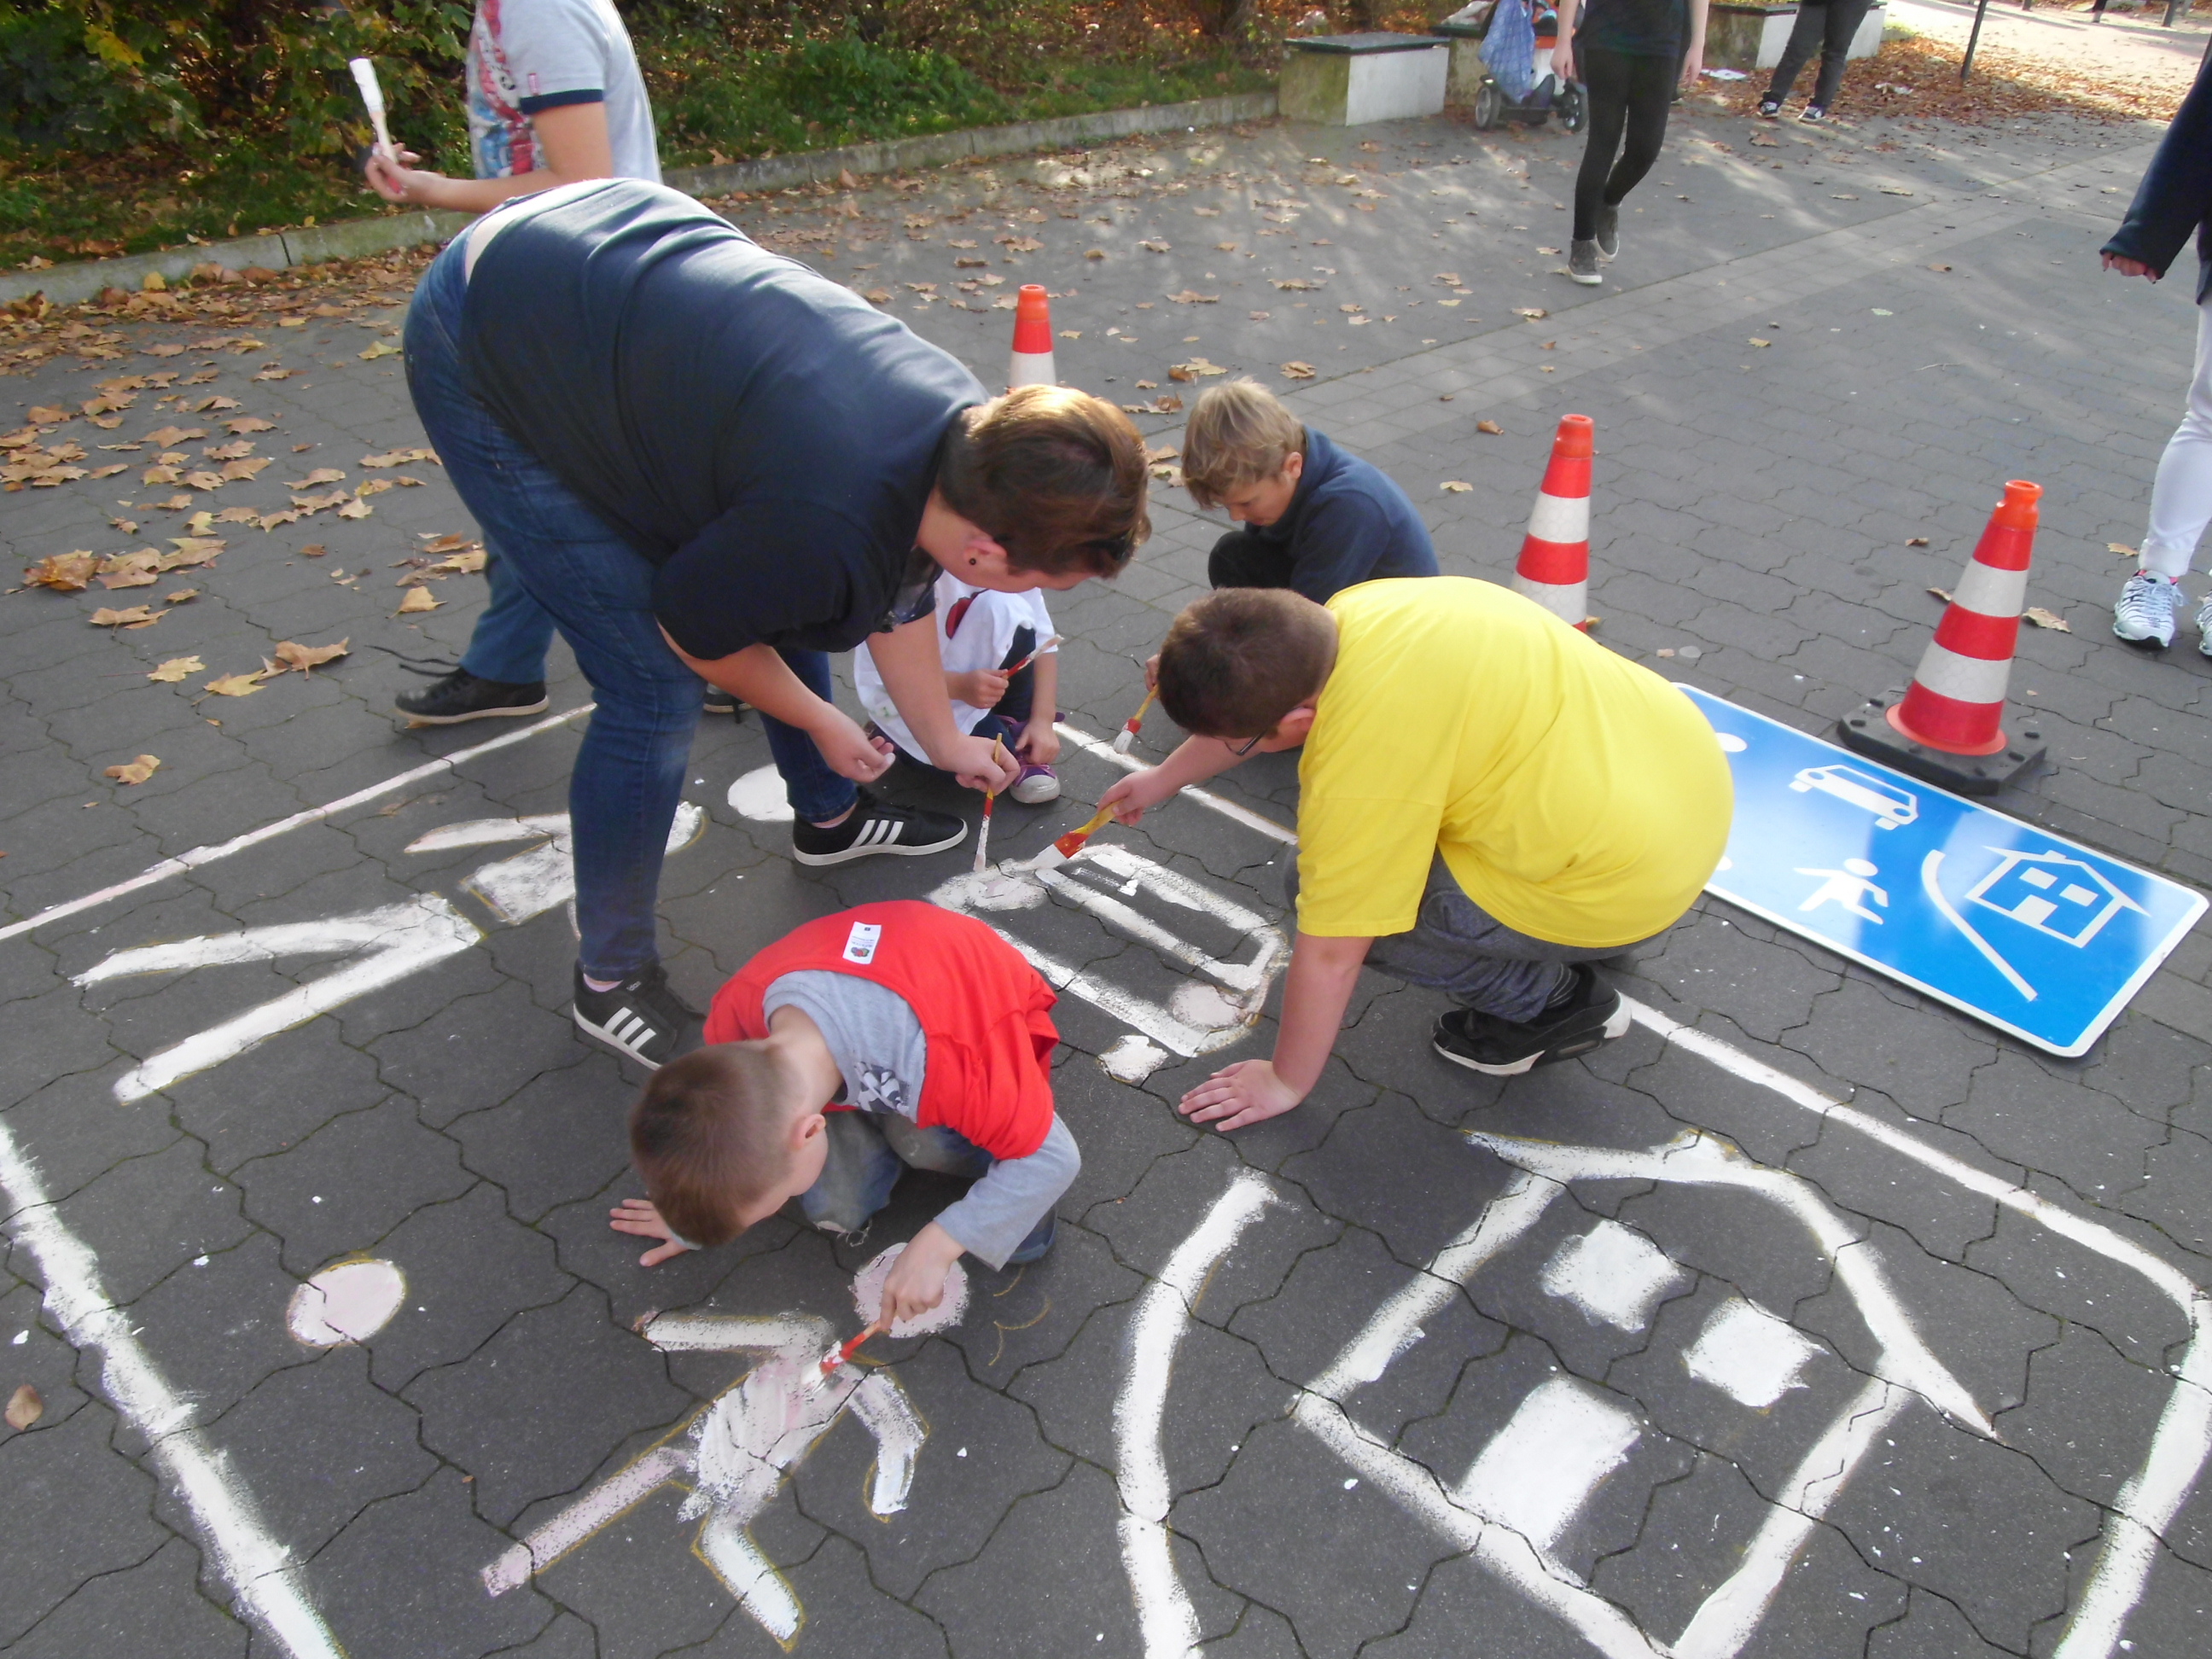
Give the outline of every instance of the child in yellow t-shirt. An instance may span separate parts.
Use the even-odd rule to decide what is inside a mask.
[[[1681,692],[1505,588],[1462,577],[1370,581],[1340,592],[1324,607],[1283,589],[1225,589],[1194,602],[1176,619],[1158,663],[1160,706],[1192,735],[1162,766],[1130,775],[1103,797],[1126,821],[1251,754],[1301,747],[1296,933],[1274,1059],[1231,1065],[1183,1097],[1185,1114],[1231,1129],[1292,1109],[1318,1080],[1361,965],[1445,992],[1460,1006],[1437,1020],[1433,1044],[1447,1060],[1504,1076],[1587,1051],[1626,1030],[1620,1000],[1589,964],[1664,932],[1689,908],[1719,860],[1731,822],[1729,767],[1707,722]]]

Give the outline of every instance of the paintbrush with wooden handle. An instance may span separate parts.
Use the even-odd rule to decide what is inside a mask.
[[[1128,753],[1141,729],[1145,717],[1158,695],[1156,686],[1150,689],[1136,713],[1126,722],[1123,728],[1114,738],[1111,746],[1115,754],[1122,755]]]
[[[996,799],[1000,792],[995,787],[987,792],[979,831],[973,869],[974,874],[981,875],[986,872],[988,840]],[[994,763],[1000,761],[1005,753],[1002,738],[994,737],[992,757]]]

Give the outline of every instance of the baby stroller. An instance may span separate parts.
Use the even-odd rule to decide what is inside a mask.
[[[1562,82],[1547,67],[1558,36],[1557,11],[1550,5],[1530,6],[1529,0],[1479,0],[1447,21],[1482,40],[1481,57],[1486,71],[1472,102],[1472,118],[1477,129],[1492,130],[1510,121],[1540,126],[1555,113],[1567,132],[1580,132],[1585,122],[1586,106],[1583,89],[1572,81]],[[1547,66],[1540,77],[1534,66],[1540,62]]]

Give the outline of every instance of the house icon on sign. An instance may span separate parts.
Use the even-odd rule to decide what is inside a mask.
[[[2032,854],[1990,848],[2000,854],[2000,863],[1966,893],[1967,901],[2005,915],[2051,938],[2078,947],[2086,946],[2122,908],[2143,913],[2143,908],[2117,888],[2090,864],[2055,851]]]

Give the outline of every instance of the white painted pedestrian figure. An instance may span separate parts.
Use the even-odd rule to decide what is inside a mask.
[[[1880,872],[1876,866],[1861,858],[1846,858],[1841,869],[1798,868],[1796,873],[1827,878],[1797,908],[1808,913],[1830,902],[1877,926],[1885,920],[1865,908],[1860,901],[1866,898],[1886,908],[1890,902],[1887,891],[1869,879]]]
[[[761,1360],[682,1428],[538,1527],[482,1571],[483,1581],[494,1597],[520,1587],[665,1484],[689,1486],[679,1517],[702,1520],[695,1550],[757,1624],[788,1649],[805,1616],[794,1592],[752,1540],[750,1525],[779,1492],[788,1473],[848,1410],[875,1438],[878,1449],[867,1503],[884,1518],[904,1509],[927,1428],[891,1372],[848,1362],[824,1374],[824,1354],[835,1352],[835,1331],[823,1318],[797,1315],[763,1318],[713,1315],[661,1315],[644,1325],[641,1334],[663,1352],[759,1353]],[[956,1323],[965,1310],[968,1282],[956,1264],[939,1307],[891,1327],[894,1337],[923,1334]],[[855,1302],[864,1320],[872,1322],[896,1246],[873,1259],[854,1280]]]

